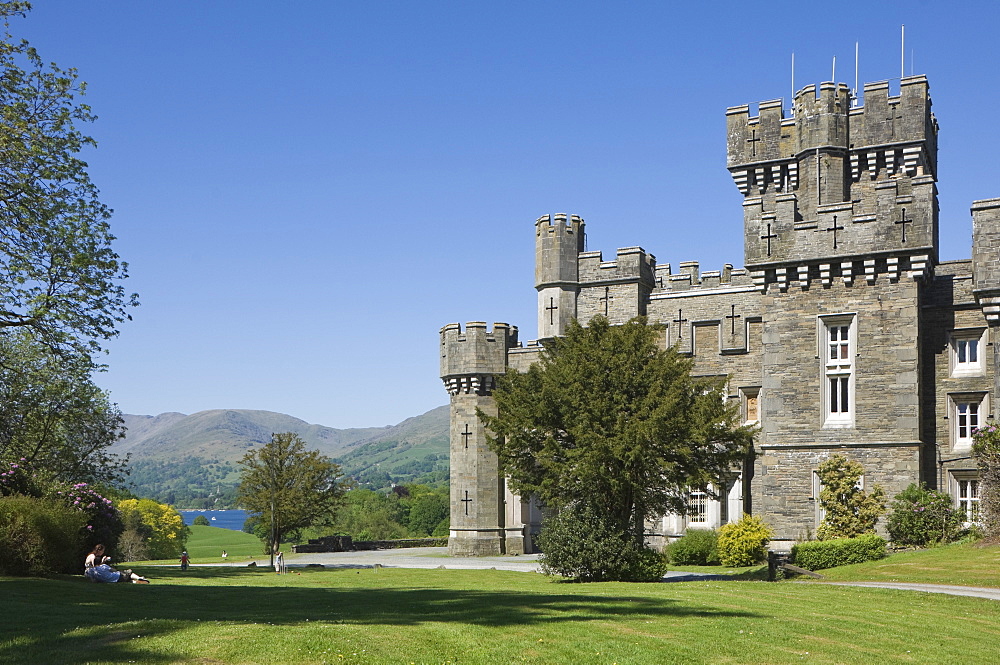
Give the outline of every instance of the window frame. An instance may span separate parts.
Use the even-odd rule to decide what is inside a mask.
[[[986,329],[982,328],[958,329],[949,332],[949,375],[953,377],[974,376],[985,376],[985,364],[983,358],[983,353],[986,348]],[[967,359],[969,342],[975,342],[976,361],[960,360],[964,349]]]
[[[855,426],[856,400],[856,384],[858,348],[857,339],[857,313],[841,313],[817,317],[817,355],[820,361],[821,381],[821,404],[823,428],[850,428]],[[831,349],[835,346],[841,350],[831,359]],[[839,338],[831,340],[831,333],[836,330]],[[837,410],[833,411],[835,399]],[[846,409],[843,407],[846,397]]]
[[[981,481],[976,471],[952,471],[949,475],[952,495],[955,509],[963,512],[965,516],[964,523],[966,527],[979,522],[981,515]],[[970,483],[970,487],[974,483],[974,496],[961,497],[963,483]],[[967,505],[963,506],[964,501]]]
[[[967,452],[972,450],[974,430],[982,425],[988,416],[988,392],[972,392],[948,393],[949,431],[953,452]],[[963,413],[961,409],[963,405],[975,405],[977,409]],[[964,432],[965,436],[961,436]]]

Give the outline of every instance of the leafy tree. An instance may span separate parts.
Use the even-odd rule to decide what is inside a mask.
[[[820,493],[820,504],[825,516],[817,531],[817,539],[824,540],[843,538],[852,538],[865,534],[873,534],[878,520],[885,511],[885,494],[881,486],[875,484],[870,493],[860,488],[860,481],[865,470],[860,463],[838,454],[824,461],[818,468],[817,473],[822,486]]]
[[[409,534],[405,523],[405,510],[396,493],[385,494],[365,489],[353,489],[346,493],[344,503],[337,515],[334,528],[338,533],[350,535],[356,540],[386,540],[404,538]]]
[[[272,440],[263,447],[249,450],[240,463],[243,467],[239,489],[239,503],[250,512],[260,516],[260,523],[268,526],[268,532],[264,540],[273,557],[284,533],[331,521],[348,485],[343,479],[340,467],[315,451],[307,451],[303,440],[293,433],[272,434]]]
[[[746,457],[754,430],[738,425],[739,415],[736,401],[725,401],[725,377],[692,377],[692,361],[671,349],[660,349],[661,328],[647,324],[643,317],[615,327],[602,317],[595,317],[586,328],[573,321],[564,336],[548,342],[539,361],[522,374],[512,370],[499,379],[495,394],[497,415],[479,412],[479,416],[492,433],[489,441],[514,489],[523,495],[536,494],[548,507],[558,509],[574,506],[599,510],[614,531],[642,543],[644,519],[668,512],[686,512],[689,487],[721,486],[720,478]]]
[[[411,533],[416,536],[426,536],[433,535],[443,521],[447,522],[449,518],[450,502],[447,496],[439,492],[426,492],[418,495],[411,499],[408,524]]]
[[[118,503],[118,509],[123,515],[127,533],[129,525],[133,525],[133,530],[144,536],[148,556],[155,559],[168,559],[179,556],[185,545],[189,529],[184,525],[182,516],[171,506],[148,499],[126,499]]]
[[[205,515],[198,515],[193,521],[193,525],[202,526],[211,526],[210,522]]]
[[[0,14],[5,22],[0,46],[0,120],[4,129],[0,141],[0,329],[26,328],[51,349],[89,356],[100,348],[100,342],[116,335],[116,325],[129,318],[126,309],[136,303],[136,295],[127,295],[121,283],[127,276],[127,266],[113,250],[109,224],[110,210],[102,203],[78,153],[97,144],[76,126],[96,119],[89,107],[76,101],[86,90],[74,69],[64,70],[45,62],[27,42],[12,38],[7,19],[31,9],[28,2],[0,2]]]
[[[108,453],[108,448],[124,435],[123,418],[117,406],[90,380],[91,364],[85,358],[56,354],[38,342],[25,329],[0,331],[0,459],[24,460],[35,468],[43,470],[56,479],[68,482],[87,481],[117,482],[123,479],[127,459]]]

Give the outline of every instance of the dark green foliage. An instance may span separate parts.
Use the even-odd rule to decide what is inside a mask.
[[[722,565],[736,567],[752,565],[766,560],[769,542],[773,535],[772,529],[765,523],[761,517],[744,514],[739,522],[725,524],[719,529],[718,546],[719,560]]]
[[[886,540],[874,534],[866,534],[855,538],[805,542],[794,545],[791,552],[793,564],[813,571],[845,565],[877,560],[887,557]]]
[[[685,535],[669,545],[664,553],[671,563],[675,565],[715,565],[719,563],[718,542],[718,533],[713,529],[688,529]]]
[[[198,515],[193,521],[192,525],[203,526],[211,526],[211,523],[205,515]]]
[[[957,538],[963,527],[964,514],[954,508],[952,499],[948,494],[928,489],[922,485],[912,484],[894,498],[886,525],[891,541],[898,545],[926,546],[930,544],[951,542]]]
[[[449,517],[450,505],[448,497],[442,493],[426,493],[412,499],[409,512],[408,524],[411,535],[416,536],[429,536],[434,534],[440,524],[447,521]]]
[[[18,495],[0,497],[0,575],[27,575],[38,576],[56,573],[81,573],[83,566],[83,533],[87,518],[86,514],[71,508],[57,500]]]
[[[522,374],[512,369],[499,380],[495,393],[497,415],[479,412],[479,417],[496,437],[489,440],[513,489],[523,496],[536,495],[548,506],[556,510],[577,504],[602,507],[607,523],[615,534],[627,534],[640,543],[646,516],[686,511],[688,488],[722,484],[720,478],[746,457],[754,430],[739,426],[738,404],[725,400],[725,377],[691,377],[692,359],[681,356],[674,349],[660,350],[661,330],[640,318],[615,327],[602,317],[595,317],[586,328],[573,321],[564,335],[547,343],[539,361]]]
[[[659,582],[667,570],[666,559],[662,554],[646,547],[628,533],[623,534],[603,511],[599,512],[571,505],[546,521],[538,538],[538,542],[544,554],[540,562],[545,574],[563,576],[581,582],[619,581],[638,582]]]
[[[831,457],[820,465],[817,471],[822,487],[819,498],[821,507],[825,514],[824,518],[817,531],[817,538],[821,540],[849,538],[875,532],[875,526],[880,516],[885,513],[885,497],[883,489],[878,485],[873,485],[869,493],[859,486],[864,470],[861,464],[839,454]]]

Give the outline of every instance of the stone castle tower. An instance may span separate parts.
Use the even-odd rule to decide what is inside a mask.
[[[938,261],[937,126],[925,77],[902,78],[898,95],[891,95],[888,82],[865,84],[862,106],[856,103],[845,84],[824,83],[799,89],[786,118],[781,99],[759,103],[756,117],[747,105],[727,109],[727,165],[743,197],[745,268],[702,271],[696,261],[681,262],[677,273],[637,245],[618,250],[614,261],[584,250],[584,221],[576,216],[546,215],[535,222],[539,338],[559,336],[574,317],[584,323],[599,313],[618,324],[640,314],[666,326],[664,343],[694,357],[696,374],[729,376],[729,397],[741,402],[745,421],[761,426],[752,455],[716,487],[692,488],[688,515],[669,515],[647,525],[651,541],[662,543],[692,528],[717,527],[747,512],[760,514],[775,530],[778,547],[813,533],[821,520],[816,467],[833,454],[844,454],[863,463],[866,483],[880,483],[890,497],[917,481],[949,492],[972,520],[978,507],[978,480],[971,456],[971,430],[993,418],[993,400],[1000,390],[1000,199],[974,202],[973,261]],[[540,518],[536,508],[504,491],[494,456],[481,446],[472,457],[465,448],[484,439],[473,410],[492,408],[487,379],[511,368],[522,370],[537,358],[538,344],[519,345],[514,328],[496,323],[491,335],[482,323],[469,323],[464,337],[456,323],[442,329],[442,375],[452,395],[452,552],[530,551]],[[465,378],[482,375],[475,390]]]

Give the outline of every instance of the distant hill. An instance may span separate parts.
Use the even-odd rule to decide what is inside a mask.
[[[111,448],[111,452],[130,455],[132,472],[129,479],[136,494],[179,506],[192,508],[231,507],[239,474],[238,462],[250,448],[267,443],[274,432],[295,432],[311,447],[343,464],[346,473],[366,487],[388,487],[392,483],[422,482],[439,483],[448,480],[448,406],[442,406],[392,426],[368,428],[337,429],[309,423],[285,414],[255,410],[208,410],[189,415],[171,412],[154,416],[125,414],[126,437]]]

